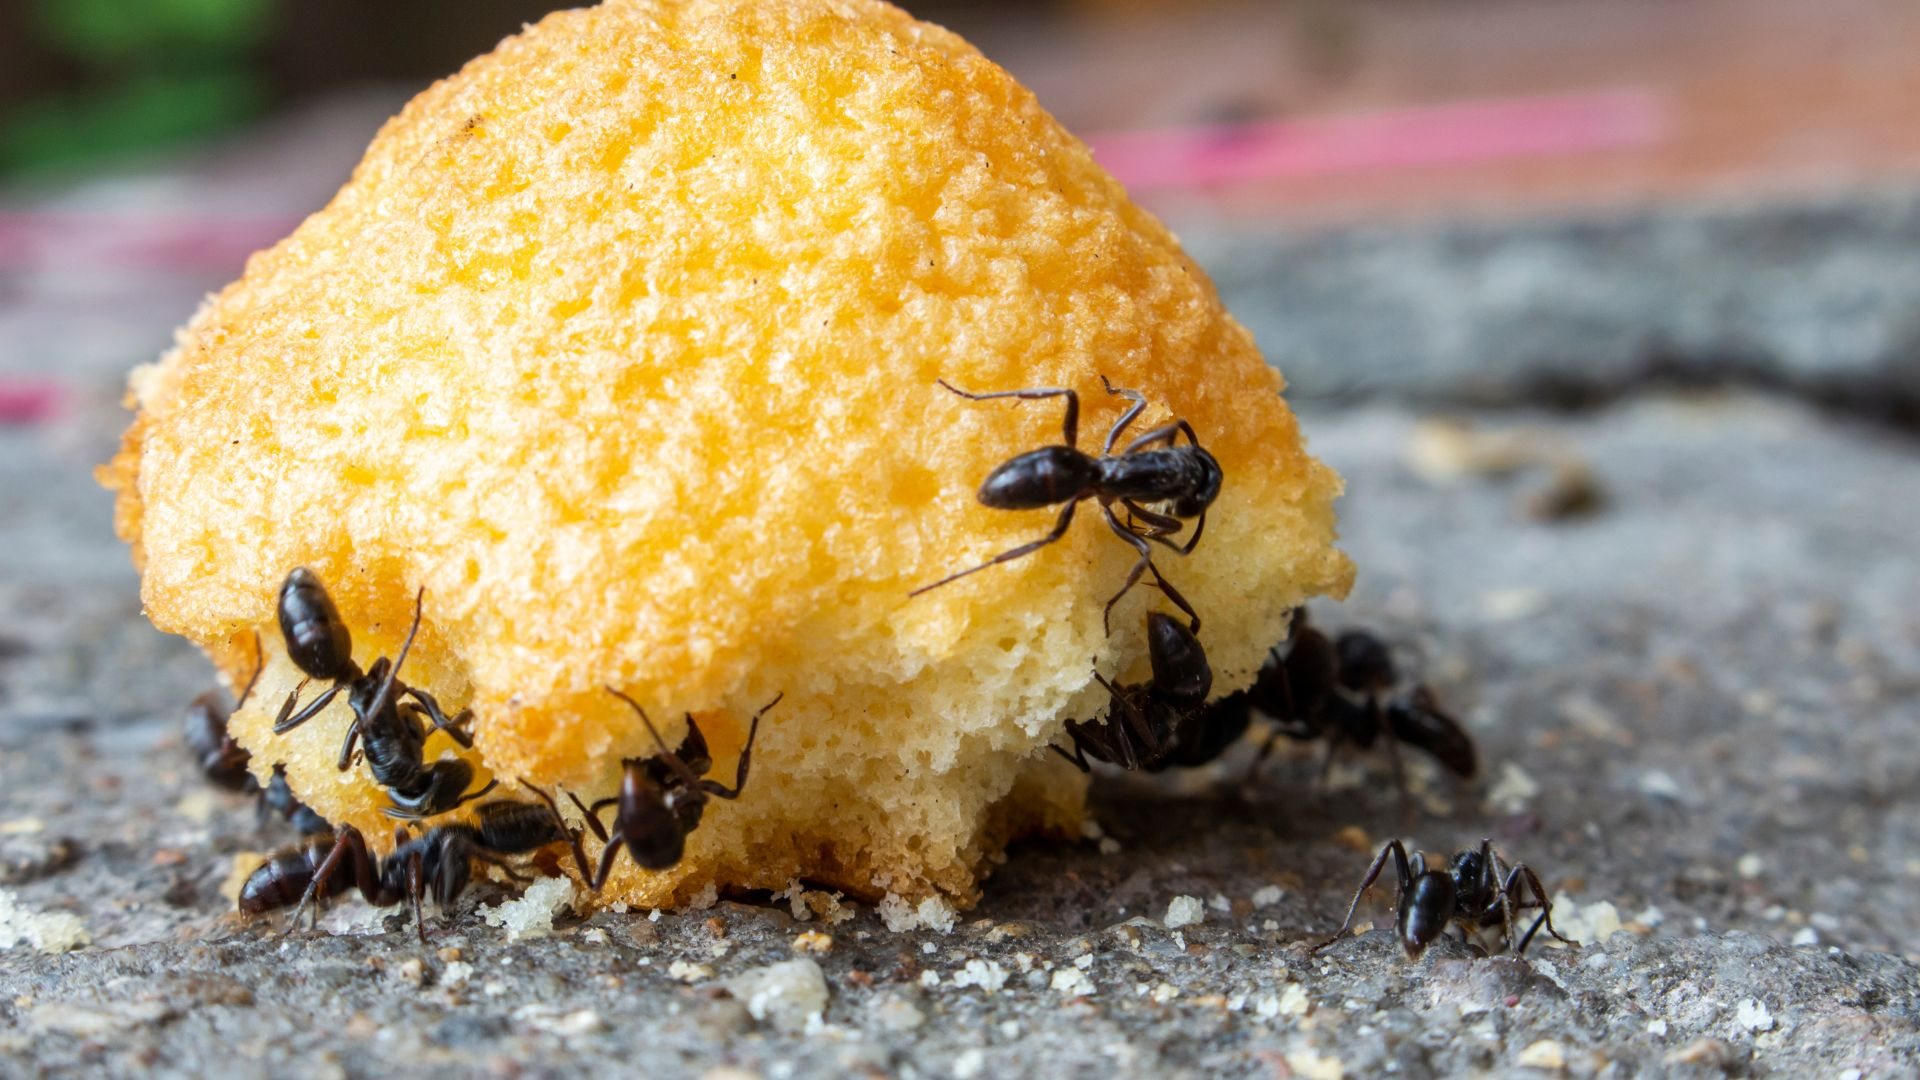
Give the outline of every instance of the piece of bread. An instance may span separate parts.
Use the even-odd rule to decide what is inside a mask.
[[[1101,391],[1100,375],[1153,400],[1146,423],[1184,416],[1222,464],[1226,479],[1198,551],[1158,562],[1201,612],[1218,695],[1247,684],[1295,604],[1348,589],[1352,567],[1332,546],[1338,477],[1306,454],[1280,383],[1199,269],[1020,85],[957,37],[874,0],[619,0],[551,16],[420,95],[380,132],[346,188],[197,313],[170,353],[131,380],[138,416],[105,469],[154,625],[197,642],[236,686],[247,678],[258,633],[269,658],[256,695],[231,726],[261,772],[282,761],[299,798],[385,847],[392,831],[364,766],[334,767],[349,714],[342,704],[284,737],[269,732],[273,713],[298,680],[275,629],[275,593],[290,567],[311,566],[333,592],[363,663],[396,652],[420,587],[426,616],[404,677],[476,717],[473,757],[511,790],[517,777],[598,798],[614,792],[622,757],[654,754],[654,742],[606,683],[642,701],[675,744],[691,710],[713,743],[716,778],[730,782],[748,716],[774,696],[742,799],[713,803],[676,870],[642,874],[624,855],[603,899],[662,905],[730,887],[782,890],[800,879],[866,896],[974,898],[978,879],[1010,838],[1039,829],[1077,830],[1085,781],[1045,747],[1107,704],[1091,671],[1144,678],[1143,611],[1165,598],[1138,587],[1102,633],[1101,609],[1134,558],[1088,507],[1059,544],[912,599],[908,591],[1048,531],[1055,512],[988,510],[973,493],[994,465],[1061,437],[1059,402],[966,402],[935,379],[982,391],[1061,384],[1083,395],[1082,447],[1094,450],[1123,403]]]

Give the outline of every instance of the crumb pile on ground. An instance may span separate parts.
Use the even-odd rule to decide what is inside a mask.
[[[937,388],[936,378],[983,391],[1052,384],[1080,390],[1087,447],[1121,411],[1099,377],[1148,394],[1147,424],[1185,416],[1224,466],[1226,481],[1198,551],[1161,561],[1200,612],[1220,694],[1246,683],[1297,603],[1347,588],[1352,568],[1332,547],[1338,478],[1307,455],[1274,373],[1176,244],[1013,79],[954,35],[868,0],[621,0],[552,16],[418,97],[381,132],[345,189],[198,313],[169,355],[133,378],[138,417],[106,470],[154,624],[199,643],[237,684],[249,673],[256,633],[268,653],[259,693],[232,725],[261,773],[281,762],[300,798],[384,846],[391,831],[364,768],[337,771],[345,702],[284,737],[267,729],[297,677],[274,631],[274,593],[291,566],[310,565],[332,589],[364,664],[396,650],[420,587],[426,615],[406,677],[475,717],[473,758],[485,771],[601,797],[614,790],[621,757],[655,752],[648,733],[605,683],[645,703],[673,743],[695,714],[728,781],[752,711],[774,697],[743,798],[711,808],[677,869],[644,875],[624,859],[604,898],[666,904],[732,886],[781,890],[802,879],[865,896],[971,898],[982,869],[1014,835],[1079,826],[1082,780],[1044,750],[1065,723],[1105,708],[1091,669],[1141,678],[1147,588],[1134,591],[1104,634],[1100,611],[1133,557],[1090,513],[1045,552],[910,600],[910,589],[1047,531],[1053,513],[990,511],[972,493],[995,464],[1060,436],[1058,403],[966,402]]]

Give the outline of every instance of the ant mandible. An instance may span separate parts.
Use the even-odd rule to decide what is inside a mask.
[[[1095,672],[1093,677],[1110,693],[1108,713],[1098,721],[1068,721],[1065,731],[1074,746],[1071,753],[1055,744],[1050,748],[1085,772],[1089,770],[1088,757],[1127,769],[1157,771],[1172,763],[1167,759],[1179,749],[1186,719],[1202,706],[1212,686],[1212,671],[1198,639],[1183,623],[1157,611],[1147,616],[1147,633],[1152,676],[1150,683],[1116,686]]]
[[[1077,449],[1079,398],[1073,389],[1048,387],[984,393],[968,392],[939,379],[941,387],[976,402],[1006,397],[1029,401],[1064,396],[1063,444],[1043,447],[1014,457],[993,470],[978,490],[977,501],[991,508],[1009,510],[1039,509],[1065,503],[1053,529],[1046,535],[909,593],[913,597],[987,568],[1025,556],[1063,538],[1082,499],[1096,499],[1110,530],[1140,554],[1121,589],[1107,601],[1102,624],[1110,629],[1111,608],[1151,569],[1162,592],[1190,619],[1190,628],[1197,633],[1201,621],[1191,605],[1166,581],[1152,561],[1151,540],[1184,556],[1194,550],[1204,531],[1207,510],[1217,497],[1224,477],[1219,463],[1199,442],[1190,424],[1181,418],[1139,435],[1115,454],[1115,443],[1146,407],[1146,397],[1137,390],[1115,388],[1102,376],[1106,391],[1131,403],[1108,433],[1098,458]],[[1184,545],[1170,541],[1188,519],[1198,519]],[[1116,501],[1129,513],[1124,524],[1113,510]],[[1145,504],[1164,504],[1165,513],[1148,509]],[[1175,445],[1183,433],[1189,445]]]
[[[645,724],[660,752],[651,758],[625,758],[619,796],[599,800],[588,807],[569,791],[568,795],[604,846],[595,875],[586,882],[596,892],[602,889],[617,855],[624,847],[641,868],[657,871],[674,867],[683,855],[686,836],[698,826],[709,798],[738,799],[748,776],[751,752],[761,718],[784,698],[782,692],[755,714],[738,760],[735,783],[732,788],[702,777],[713,765],[705,738],[690,713],[687,717],[688,733],[677,750],[670,752],[644,709],[632,698],[609,686],[607,690],[628,704]],[[611,834],[597,816],[608,805],[617,807]]]
[[[449,719],[433,696],[398,679],[419,627],[425,590],[418,591],[412,624],[396,661],[381,657],[364,673],[353,660],[350,633],[318,576],[301,566],[290,572],[279,595],[278,616],[288,655],[306,676],[283,703],[273,730],[277,735],[292,730],[316,715],[344,688],[354,716],[342,745],[338,766],[343,771],[350,767],[356,744],[363,739],[369,772],[389,793],[388,817],[413,820],[447,812],[492,790],[496,780],[470,795],[465,793],[474,778],[472,765],[460,758],[424,763],[424,743],[431,730],[445,731],[460,747],[472,747],[472,738],[464,730],[470,711]],[[295,713],[299,695],[310,679],[330,680],[331,686]],[[431,728],[420,721],[422,713],[431,721]]]
[[[1336,934],[1313,948],[1314,953],[1330,946],[1347,934],[1360,904],[1392,856],[1398,880],[1397,935],[1408,959],[1415,959],[1451,925],[1460,925],[1462,940],[1483,929],[1501,927],[1502,941],[1522,956],[1537,932],[1544,926],[1551,937],[1570,945],[1577,944],[1558,933],[1551,921],[1551,902],[1536,874],[1522,862],[1506,870],[1487,838],[1477,848],[1458,851],[1443,869],[1428,869],[1424,853],[1415,852],[1410,859],[1397,838],[1382,848],[1354,896],[1342,926]],[[1515,944],[1516,912],[1538,908],[1539,916]],[[1531,899],[1522,897],[1523,887]]]

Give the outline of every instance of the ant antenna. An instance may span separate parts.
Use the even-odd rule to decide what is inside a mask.
[[[410,650],[420,623],[424,594],[424,585],[416,593],[416,604],[412,624],[398,656],[388,673],[366,714],[369,718],[378,716],[390,701],[392,689],[397,680],[397,676]]]

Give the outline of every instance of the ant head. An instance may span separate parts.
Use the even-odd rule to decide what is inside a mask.
[[[1211,689],[1212,672],[1201,643],[1184,622],[1158,612],[1148,614],[1148,640],[1154,690],[1173,703],[1198,705],[1204,701]]]
[[[1171,502],[1170,509],[1174,516],[1184,519],[1197,517],[1206,511],[1218,496],[1223,482],[1223,471],[1215,458],[1206,450],[1196,445],[1189,448],[1200,467],[1200,478],[1192,490]]]
[[[1365,631],[1351,630],[1340,635],[1335,646],[1339,660],[1341,683],[1349,689],[1358,692],[1378,692],[1392,685],[1397,676],[1390,650],[1380,639]]]

